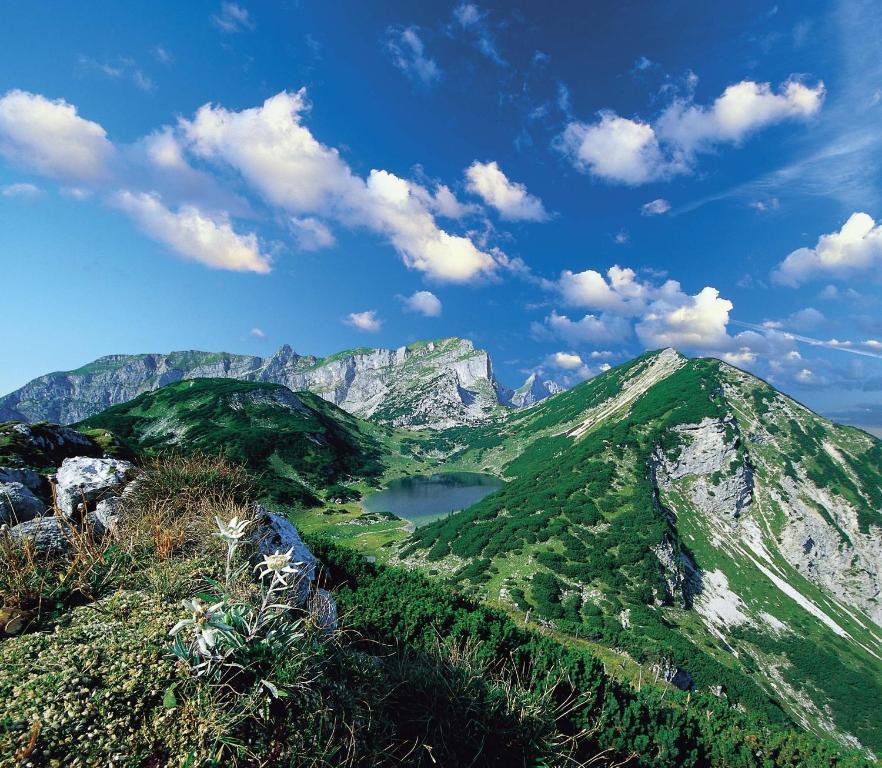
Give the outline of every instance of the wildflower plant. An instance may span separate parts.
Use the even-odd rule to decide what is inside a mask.
[[[256,601],[235,601],[230,596],[232,581],[238,574],[233,568],[234,558],[250,522],[233,517],[228,523],[216,517],[218,536],[227,542],[227,563],[223,597],[210,606],[198,598],[182,601],[190,616],[178,622],[169,633],[174,639],[171,653],[186,665],[191,675],[225,687],[239,695],[252,694],[256,691],[273,699],[284,697],[287,693],[274,679],[275,673],[295,645],[307,637],[309,630],[306,612],[292,602],[299,579],[303,578],[302,562],[292,561],[293,549],[266,555],[255,567],[259,579],[260,599]]]
[[[222,539],[227,545],[226,565],[225,574],[225,589],[228,590],[233,576],[232,569],[232,565],[235,554],[244,536],[251,521],[235,516],[225,523],[219,516],[215,516],[215,520],[218,530],[214,535]]]

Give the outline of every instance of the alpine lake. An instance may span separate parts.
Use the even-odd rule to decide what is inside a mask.
[[[505,483],[494,475],[466,472],[450,472],[440,474],[413,476],[393,480],[383,489],[364,498],[362,504],[366,511],[376,513],[391,513],[419,527],[468,507],[502,487]]]

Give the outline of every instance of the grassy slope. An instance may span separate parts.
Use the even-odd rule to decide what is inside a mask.
[[[82,429],[107,428],[135,448],[149,454],[170,450],[211,454],[222,453],[247,467],[259,477],[260,493],[266,498],[285,505],[315,506],[325,494],[345,493],[345,487],[376,483],[391,462],[385,458],[395,451],[396,437],[389,431],[351,416],[309,392],[295,395],[280,385],[217,379],[199,379],[172,384],[96,415],[78,425]]]
[[[601,423],[576,443],[564,434],[585,410],[618,393],[622,382],[652,357],[647,356],[511,418],[477,429],[473,440],[465,430],[449,430],[424,444],[425,448],[449,453],[454,466],[498,471],[514,481],[461,515],[418,529],[403,554],[413,564],[475,584],[490,600],[506,594],[516,605],[552,619],[560,628],[628,649],[641,660],[668,659],[688,670],[701,687],[722,681],[729,695],[773,712],[759,688],[776,698],[808,727],[852,733],[877,750],[881,749],[879,717],[872,702],[881,695],[882,664],[868,649],[880,648],[880,636],[866,617],[845,610],[775,553],[772,570],[849,631],[851,641],[836,636],[826,625],[774,585],[739,548],[720,546],[720,528],[687,501],[688,493],[672,493],[657,506],[648,473],[648,460],[655,445],[677,454],[674,425],[699,422],[704,417],[721,419],[733,411],[746,435],[763,417],[755,399],[782,397],[766,386],[758,396],[744,386],[760,383],[751,377],[732,382],[733,370],[714,361],[692,361],[637,400],[627,412]],[[878,442],[851,429],[837,428],[794,404],[796,418],[789,413],[778,429],[779,442],[765,446],[766,464],[758,458],[757,515],[764,509],[763,482],[774,482],[774,458],[786,470],[780,455],[802,457],[803,481],[822,483],[854,502],[860,511],[861,527],[878,522],[875,501],[879,479]],[[724,573],[731,587],[753,610],[752,621],[725,637],[665,591],[654,548],[667,540],[691,553],[700,569]],[[825,440],[839,446],[844,462],[833,462],[821,447]],[[789,629],[772,634],[760,616],[765,611]],[[621,611],[629,612],[630,628],[622,628]],[[778,533],[772,525],[764,532],[771,543]],[[758,668],[778,667],[770,678]]]

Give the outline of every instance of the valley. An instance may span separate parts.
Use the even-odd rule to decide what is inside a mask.
[[[76,424],[86,434],[103,434],[120,451],[139,456],[219,454],[248,468],[262,503],[287,516],[303,534],[351,548],[371,561],[423,572],[497,608],[521,623],[596,654],[611,674],[630,685],[707,692],[780,725],[790,721],[856,749],[882,752],[877,702],[882,696],[882,609],[879,602],[882,554],[882,443],[862,432],[827,422],[751,375],[713,359],[688,359],[669,349],[644,355],[566,391],[520,409],[490,408],[477,422],[405,430],[400,411],[376,410],[370,420],[345,411],[322,397],[274,383],[226,378],[188,378],[139,395]],[[446,476],[497,478],[495,486],[442,510],[414,501]],[[417,386],[411,391],[413,408],[422,413],[437,399]]]

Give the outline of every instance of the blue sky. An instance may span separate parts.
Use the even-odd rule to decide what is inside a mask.
[[[570,384],[649,348],[672,345],[688,354],[718,356],[758,374],[825,414],[869,427],[882,427],[882,194],[882,52],[882,8],[875,2],[744,2],[726,8],[701,2],[546,3],[259,3],[241,2],[43,4],[7,1],[0,10],[0,263],[3,277],[1,393],[49,370],[69,369],[104,354],[193,348],[267,354],[286,342],[302,353],[325,354],[353,346],[396,346],[418,339],[462,334],[490,351],[502,381],[515,385],[533,370]]]

